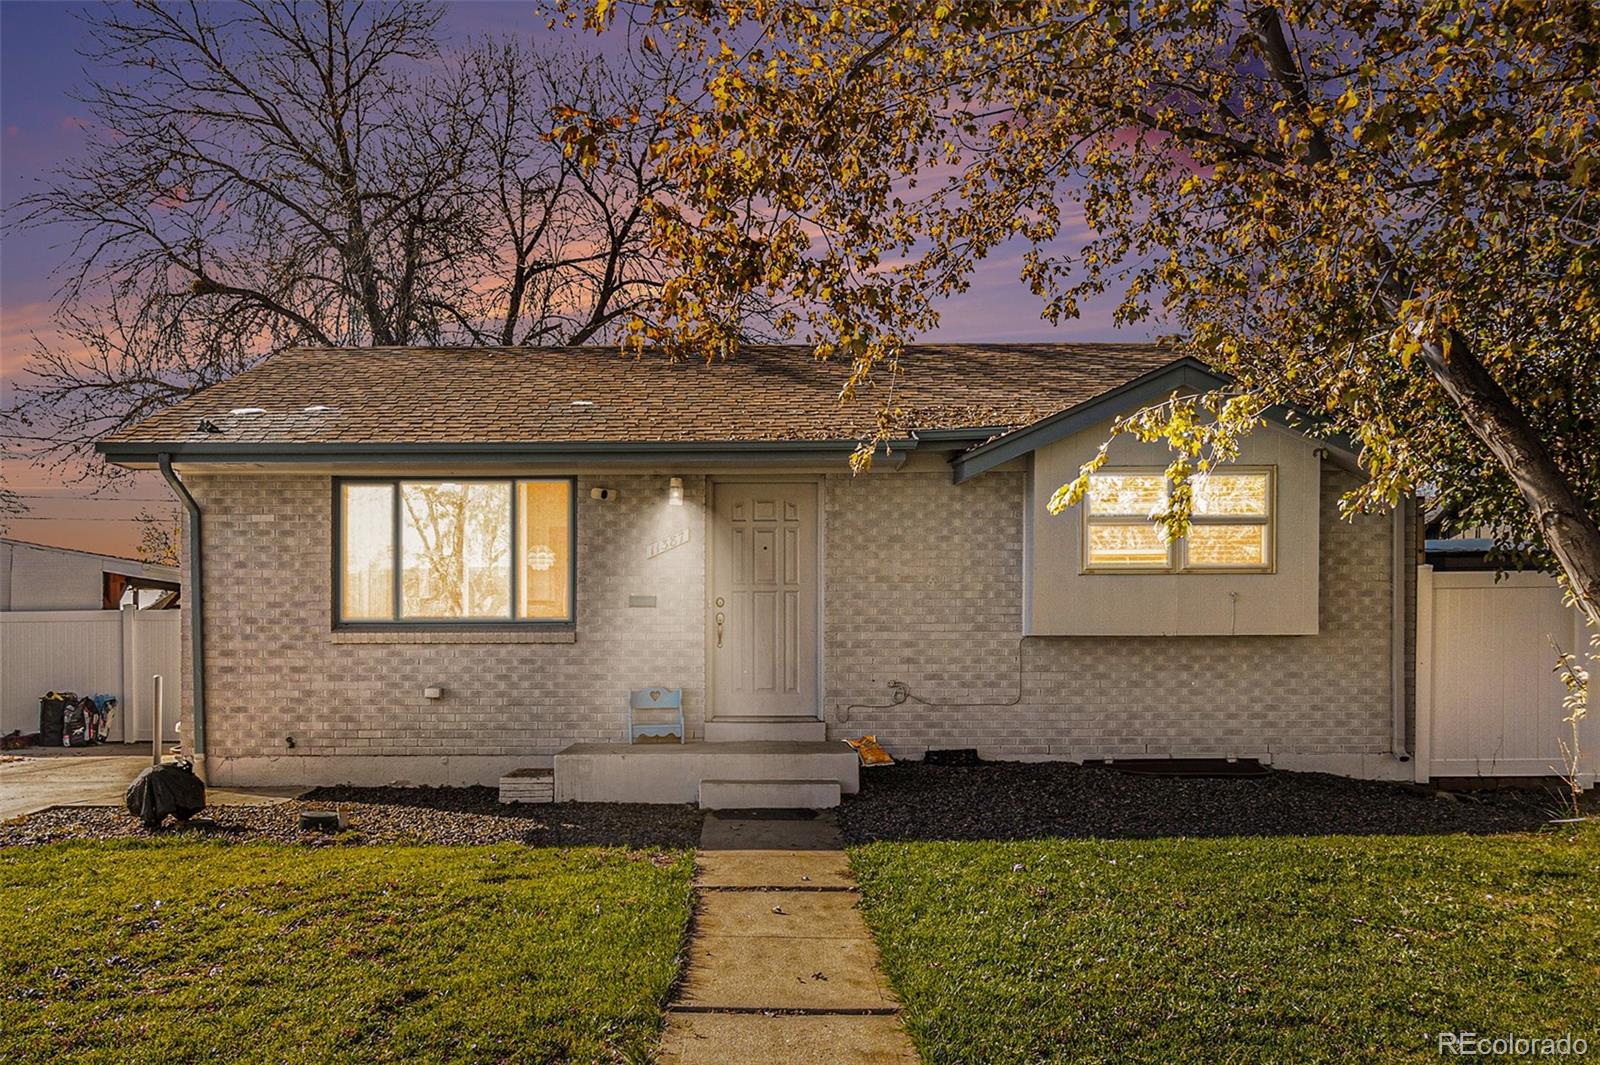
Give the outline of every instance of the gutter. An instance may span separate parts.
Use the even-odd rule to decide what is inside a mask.
[[[1407,499],[1394,508],[1391,523],[1392,555],[1391,559],[1392,587],[1391,620],[1391,702],[1392,722],[1391,753],[1398,762],[1405,763],[1412,759],[1406,741],[1406,639],[1409,620],[1406,609],[1407,539],[1406,534],[1407,518],[1412,502]]]
[[[205,741],[204,634],[201,507],[173,470],[169,453],[162,453],[157,456],[160,472],[170,488],[183,504],[188,517],[188,537],[189,581],[184,593],[188,599],[191,652],[191,685],[193,714],[193,756],[202,766],[206,750]]]
[[[794,461],[834,459],[855,451],[859,439],[804,441],[706,441],[684,442],[650,441],[563,441],[523,444],[499,442],[353,443],[304,443],[205,441],[171,442],[100,442],[95,450],[111,462],[122,464],[158,461],[162,455],[186,463],[290,463],[316,461],[379,463],[462,460],[484,463],[526,464],[532,462],[593,465],[669,461],[692,462],[747,462],[763,459]],[[918,449],[918,438],[888,441],[887,447],[898,452]]]

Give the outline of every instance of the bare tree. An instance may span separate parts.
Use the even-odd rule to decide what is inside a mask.
[[[92,82],[82,95],[93,121],[87,150],[23,202],[14,225],[65,223],[76,235],[61,274],[56,336],[37,338],[24,382],[8,415],[29,428],[15,436],[36,459],[67,461],[94,439],[242,370],[272,352],[296,344],[564,344],[613,339],[622,320],[641,311],[658,282],[644,233],[648,199],[667,192],[648,161],[660,103],[684,78],[675,61],[645,54],[620,69],[577,54],[545,54],[511,42],[485,41],[453,52],[438,44],[439,7],[416,0],[247,0],[231,8],[137,0],[87,15],[95,63],[118,74]],[[576,110],[617,115],[604,151],[581,165],[550,136],[562,114]]]
[[[685,89],[688,68],[646,52],[635,53],[624,66],[568,56],[545,56],[512,42],[481,45],[472,55],[469,69],[480,94],[492,104],[479,112],[476,172],[486,176],[487,242],[503,251],[489,308],[476,326],[463,323],[476,342],[498,344],[581,344],[615,337],[617,323],[645,313],[659,285],[657,263],[648,246],[649,202],[671,191],[650,163],[650,148],[661,136],[659,101]],[[567,151],[550,135],[554,122],[573,113],[611,117],[604,151],[592,165]]]

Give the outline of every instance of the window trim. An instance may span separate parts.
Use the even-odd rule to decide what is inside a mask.
[[[1091,516],[1091,501],[1087,497],[1080,506],[1079,551],[1079,573],[1086,575],[1216,575],[1221,574],[1268,575],[1277,573],[1278,500],[1277,495],[1277,465],[1229,465],[1210,471],[1220,476],[1262,474],[1267,477],[1267,513],[1261,518],[1245,515],[1222,515],[1191,518],[1191,525],[1266,527],[1267,565],[1189,564],[1187,537],[1167,543],[1167,565],[1155,566],[1139,564],[1091,564],[1089,534],[1091,525],[1155,525],[1151,518],[1120,514]],[[1162,476],[1165,492],[1170,492],[1170,482],[1165,476],[1165,466],[1104,466],[1095,474],[1122,474]]]
[[[568,475],[512,475],[498,476],[361,476],[332,478],[332,566],[331,627],[334,631],[353,632],[469,631],[480,632],[572,631],[576,625],[577,593],[577,476]],[[489,483],[510,485],[510,616],[487,618],[404,618],[402,614],[404,571],[400,487],[403,483]],[[525,482],[563,482],[568,485],[567,614],[564,618],[522,619],[515,617],[522,581],[519,537],[521,532],[517,486]],[[342,614],[344,587],[344,487],[348,485],[380,485],[392,488],[393,616],[389,619],[345,619]]]

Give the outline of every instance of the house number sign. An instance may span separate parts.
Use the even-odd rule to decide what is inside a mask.
[[[690,537],[689,530],[685,528],[665,538],[654,541],[648,546],[648,557],[653,558],[670,550],[688,544]]]

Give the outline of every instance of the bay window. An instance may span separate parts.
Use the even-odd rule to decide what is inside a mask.
[[[335,614],[341,624],[567,624],[573,620],[573,577],[575,557],[574,484],[571,478],[465,479],[343,480],[336,482],[338,600]]]
[[[1271,572],[1274,566],[1275,470],[1271,467],[1228,467],[1192,477],[1193,507],[1189,535],[1168,544],[1153,517],[1166,507],[1171,487],[1162,468],[1153,468],[1107,469],[1093,473],[1083,515],[1083,568],[1085,572]]]

